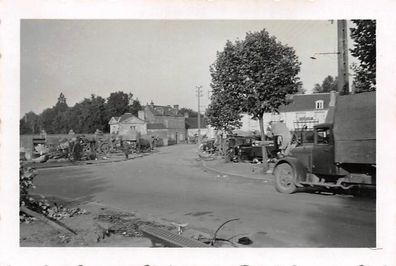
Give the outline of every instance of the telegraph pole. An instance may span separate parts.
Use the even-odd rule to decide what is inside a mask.
[[[198,147],[200,147],[201,143],[201,131],[200,114],[200,97],[204,96],[203,95],[202,86],[200,85],[201,86],[197,86],[196,89],[198,101]]]
[[[337,20],[337,31],[338,53],[338,82],[337,91],[341,94],[349,94],[349,72],[348,55],[347,26],[347,20]]]

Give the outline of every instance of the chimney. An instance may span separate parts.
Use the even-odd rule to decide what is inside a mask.
[[[175,105],[173,106],[174,108],[176,116],[177,115],[179,111],[179,105]]]
[[[334,90],[330,91],[330,96],[329,107],[335,107],[336,101],[336,92],[337,91]]]
[[[139,110],[138,113],[138,118],[142,120],[145,120],[145,112],[143,110]]]

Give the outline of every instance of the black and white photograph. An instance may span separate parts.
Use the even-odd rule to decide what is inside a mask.
[[[251,253],[256,257],[272,250],[282,259],[312,250],[306,261],[315,260],[315,251],[342,252],[354,260],[353,250],[384,253],[382,265],[389,265],[389,244],[395,239],[385,226],[395,226],[394,212],[387,213],[395,198],[386,187],[392,176],[383,166],[382,158],[389,159],[391,139],[383,139],[383,106],[379,102],[388,91],[378,80],[382,69],[377,70],[377,61],[385,58],[376,45],[381,20],[376,16],[333,16],[311,18],[257,17],[232,18],[194,17],[190,18],[114,17],[20,16],[17,21],[18,47],[17,93],[13,92],[12,101],[1,110],[2,125],[7,125],[8,108],[13,109],[14,143],[19,143],[9,155],[14,180],[19,166],[19,180],[13,183],[13,200],[2,205],[12,209],[13,222],[3,224],[2,232],[12,223],[13,247],[18,254],[54,248],[59,255],[66,251],[88,253],[98,260],[102,250],[110,259],[112,251],[126,254],[172,254],[171,262],[133,261],[133,255],[117,259],[130,265],[217,265],[215,255]],[[174,250],[212,253],[211,261],[178,264]],[[62,261],[47,261],[40,255],[38,265],[61,265]],[[63,265],[95,265],[85,260],[78,262]],[[255,265],[237,261],[223,265]],[[340,265],[336,254],[330,265]],[[373,265],[362,259],[357,265]],[[10,147],[3,136],[1,146]],[[389,98],[394,95],[389,86]],[[4,150],[1,158],[8,158]],[[5,265],[15,265],[7,260]]]
[[[107,20],[21,20],[21,118],[20,123],[21,181],[21,246],[234,247],[376,247],[376,210],[375,206],[376,158],[376,20],[265,21]]]

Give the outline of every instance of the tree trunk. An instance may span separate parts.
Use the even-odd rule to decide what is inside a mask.
[[[268,164],[267,159],[268,161],[267,151],[265,146],[262,146],[263,167],[263,171],[267,171],[268,169]],[[264,127],[263,116],[260,116],[259,121],[260,133],[261,137],[261,141],[263,141],[265,140]]]

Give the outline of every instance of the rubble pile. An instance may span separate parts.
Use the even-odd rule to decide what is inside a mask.
[[[29,160],[35,163],[72,161],[82,161],[89,160],[108,159],[110,154],[124,154],[127,159],[129,154],[136,153],[147,152],[152,150],[152,146],[149,140],[142,138],[132,140],[130,139],[123,139],[122,136],[115,136],[105,137],[97,134],[93,137],[87,137],[83,135],[60,139],[50,142],[41,138],[39,143],[35,143],[35,139],[33,139],[33,151],[32,156],[29,156],[21,149],[21,160]]]
[[[120,214],[101,214],[96,217],[97,221],[104,222],[111,225],[105,229],[104,234],[109,237],[112,234],[118,234],[127,237],[142,237],[142,233],[137,229],[142,225],[148,225],[161,228],[168,230],[174,230],[176,227],[164,225],[149,221],[145,221],[130,214]]]
[[[55,202],[52,203],[52,206],[43,196],[42,199],[38,199],[32,196],[28,198],[29,204],[23,203],[22,202],[22,206],[28,206],[32,210],[44,215],[49,218],[55,220],[61,220],[65,218],[73,217],[75,216],[88,214],[87,210],[79,208],[67,208],[60,204],[59,205]],[[38,219],[29,215],[25,213],[21,212],[20,215],[20,222],[25,223],[30,223]]]
[[[72,217],[79,215],[83,215],[88,214],[87,210],[78,208],[68,208],[61,206],[63,205],[57,206],[56,203],[54,207],[48,208],[47,212],[47,216],[56,220],[60,220],[65,218]]]

